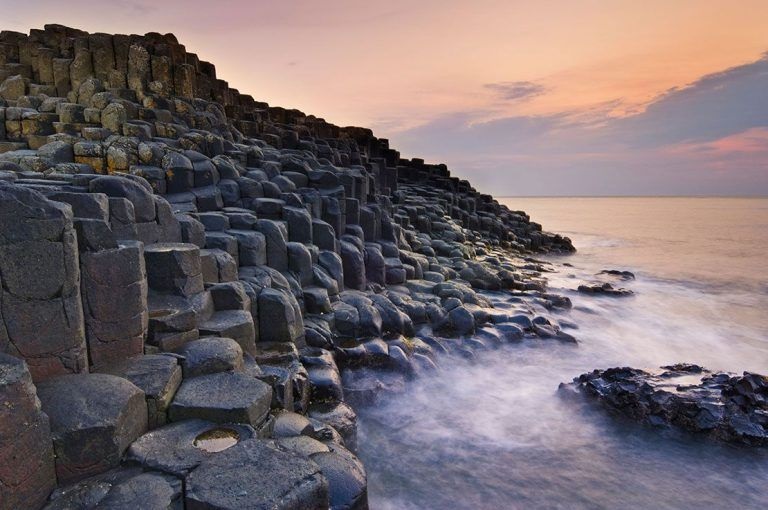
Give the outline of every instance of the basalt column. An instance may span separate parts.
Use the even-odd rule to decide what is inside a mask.
[[[35,382],[59,375],[87,371],[87,361],[80,287],[79,261],[76,235],[73,225],[73,213],[69,205],[47,200],[36,191],[0,183],[0,346],[0,351],[25,359]]]

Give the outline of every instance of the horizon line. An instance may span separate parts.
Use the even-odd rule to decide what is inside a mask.
[[[731,198],[754,199],[768,199],[768,195],[694,195],[677,194],[673,195],[503,195],[495,196],[496,199],[503,198]]]

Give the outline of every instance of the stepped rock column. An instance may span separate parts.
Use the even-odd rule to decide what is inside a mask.
[[[92,251],[84,251],[81,255],[82,290],[89,357],[92,366],[98,367],[143,353],[149,318],[147,306],[147,285],[143,251],[143,244],[139,242],[125,242],[120,245]]]
[[[79,258],[71,206],[47,200],[38,192],[0,182],[0,351],[25,359],[35,382],[62,374],[87,371],[87,365],[80,286]]]

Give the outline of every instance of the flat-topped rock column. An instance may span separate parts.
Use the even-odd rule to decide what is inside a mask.
[[[196,245],[184,243],[159,243],[145,246],[144,255],[146,263],[148,284],[152,290],[189,296],[203,291],[203,278],[200,257],[200,249]]]
[[[81,258],[83,302],[86,320],[86,332],[90,362],[94,366],[101,366],[143,353],[148,326],[147,289],[146,273],[143,254],[143,244],[136,242],[127,242],[115,248],[92,252],[83,252]]]

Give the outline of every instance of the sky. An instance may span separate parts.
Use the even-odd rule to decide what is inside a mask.
[[[370,127],[406,157],[422,157],[431,162],[446,162],[454,174],[469,179],[479,190],[500,196],[555,195],[768,195],[768,1],[739,0],[540,0],[536,2],[511,0],[393,0],[371,3],[350,0],[212,1],[115,0],[95,2],[76,0],[0,0],[1,28],[21,31],[55,22],[87,30],[117,33],[173,32],[188,49],[216,65],[218,75],[239,90],[274,105],[298,108],[338,124]]]

